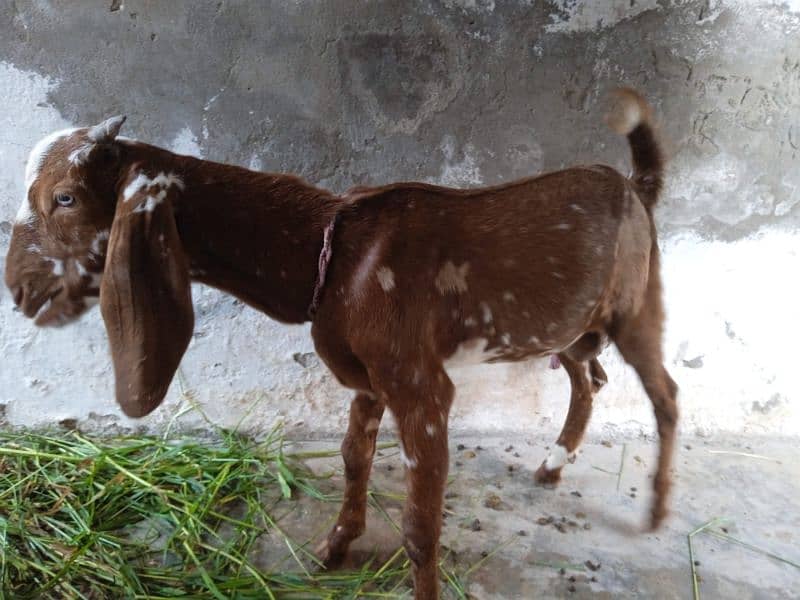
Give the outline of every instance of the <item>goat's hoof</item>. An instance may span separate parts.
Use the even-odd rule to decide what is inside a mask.
[[[315,550],[315,553],[326,570],[335,570],[341,568],[342,565],[346,557],[346,550],[342,551],[332,547],[328,540],[324,540]]]
[[[346,527],[336,524],[327,537],[316,549],[316,554],[327,570],[339,569],[345,561],[350,543],[354,538]]]
[[[534,477],[536,484],[549,489],[554,489],[560,481],[561,477],[560,469],[548,470],[544,463],[536,470]]]

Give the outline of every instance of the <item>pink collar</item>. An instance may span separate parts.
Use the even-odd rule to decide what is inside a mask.
[[[331,220],[324,230],[323,239],[323,246],[320,253],[318,261],[318,271],[312,299],[311,303],[308,309],[308,315],[312,322],[318,309],[321,294],[324,288],[328,268],[332,255],[332,239],[335,228],[340,216],[338,211]]]

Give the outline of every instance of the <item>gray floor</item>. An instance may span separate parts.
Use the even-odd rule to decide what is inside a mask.
[[[561,485],[553,491],[533,485],[533,472],[546,454],[546,443],[530,439],[451,439],[450,483],[447,495],[447,513],[442,540],[449,564],[462,573],[488,555],[466,578],[468,592],[476,598],[692,598],[692,580],[686,534],[714,518],[726,518],[713,529],[795,563],[800,563],[800,468],[797,461],[797,441],[749,438],[682,439],[677,459],[672,513],[664,528],[655,534],[643,531],[650,495],[650,478],[657,446],[647,441],[584,444],[575,464],[566,466]],[[693,538],[700,598],[744,599],[800,598],[800,569],[704,531]],[[387,515],[399,524],[404,487],[403,472],[396,449],[384,449],[375,464],[371,485]],[[282,519],[281,526],[297,540],[321,541],[337,510],[335,505],[304,498]],[[400,546],[400,536],[389,521],[375,509],[370,509],[367,533],[351,548],[350,567],[356,567],[371,556],[388,557]],[[308,464],[321,472],[335,472],[325,484],[326,489],[342,491],[341,459],[309,459]],[[336,443],[301,443],[302,449],[335,448]],[[268,549],[262,558],[264,566],[276,566]]]

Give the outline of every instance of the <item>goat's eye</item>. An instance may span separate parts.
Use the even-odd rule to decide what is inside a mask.
[[[68,194],[57,194],[55,198],[56,203],[60,206],[64,207],[68,207],[72,206],[75,202],[74,197]]]

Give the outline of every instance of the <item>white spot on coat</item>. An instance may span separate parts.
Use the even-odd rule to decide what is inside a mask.
[[[391,268],[383,266],[379,268],[376,273],[379,283],[384,291],[387,292],[391,291],[395,286],[394,274]]]
[[[414,469],[417,465],[416,459],[407,455],[404,448],[401,443],[400,451],[400,455],[401,459],[404,464],[409,470]]]
[[[463,293],[467,291],[468,287],[466,279],[469,269],[469,264],[467,261],[458,267],[451,261],[447,261],[440,270],[435,280],[435,285],[441,294],[451,293]]]
[[[470,316],[464,320],[464,325],[468,327],[472,327],[476,325],[477,323],[475,318]]]
[[[434,437],[436,434],[436,427],[432,424],[427,424],[425,427],[426,432],[429,437]]]
[[[516,302],[516,298],[513,292],[507,291],[503,293],[503,298],[506,302],[513,303],[511,302]]]
[[[163,192],[175,184],[181,191],[185,188],[183,181],[176,175],[171,172],[168,176],[163,172],[151,179],[143,173],[139,173],[134,180],[126,186],[123,192],[123,197],[124,201],[128,201],[136,194],[142,190],[154,186],[160,187]]]
[[[445,359],[444,364],[445,369],[449,369],[484,363],[500,356],[502,353],[498,347],[491,350],[486,350],[489,342],[486,338],[474,338],[464,342],[457,347],[454,353]]]
[[[361,294],[364,289],[364,287],[376,265],[379,260],[382,247],[382,242],[378,240],[368,251],[355,270],[351,282],[351,293],[357,296]]]

